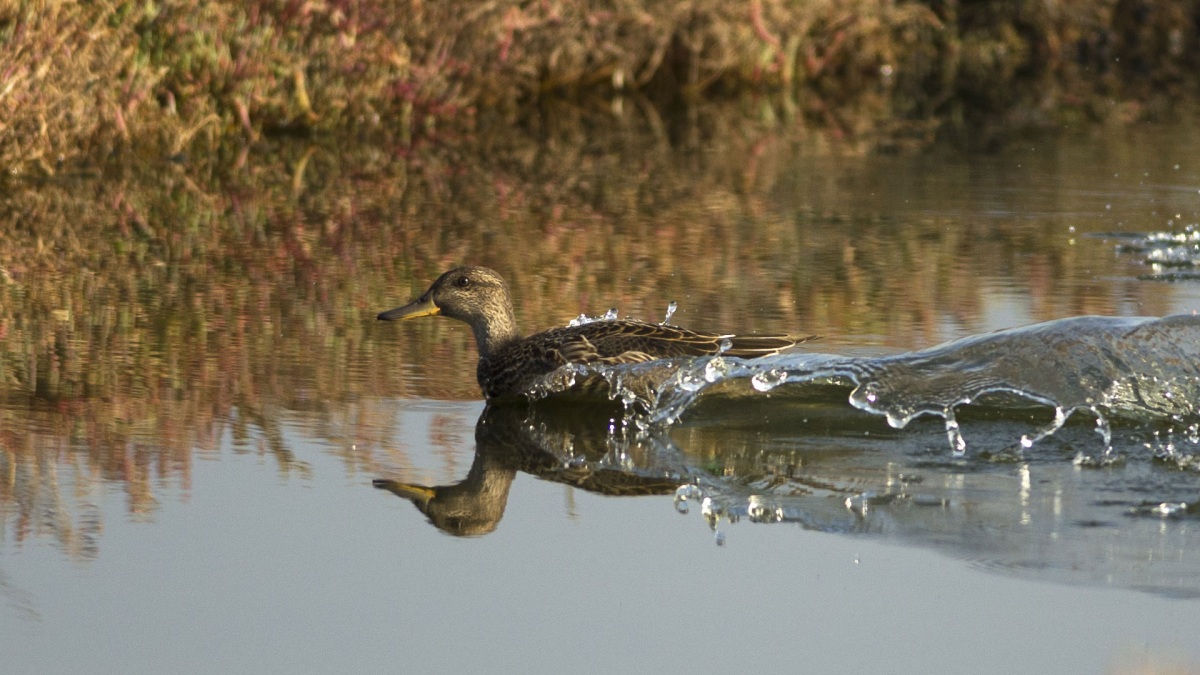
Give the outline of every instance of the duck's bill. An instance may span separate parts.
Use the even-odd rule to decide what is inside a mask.
[[[412,303],[398,308],[383,312],[377,315],[377,319],[386,321],[410,319],[420,317],[440,314],[440,308],[430,299],[418,299]]]
[[[432,488],[418,485],[401,483],[393,480],[385,479],[373,479],[373,485],[375,488],[387,490],[401,497],[415,501],[426,502],[430,501],[436,494]]]

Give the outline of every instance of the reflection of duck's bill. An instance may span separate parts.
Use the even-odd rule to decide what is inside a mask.
[[[424,503],[430,501],[435,496],[435,492],[433,488],[417,485],[407,484],[388,479],[373,479],[373,487],[387,490],[398,496],[415,501]]]
[[[377,319],[386,321],[410,319],[426,316],[436,315],[440,313],[440,309],[433,301],[431,297],[422,297],[407,305],[383,312],[377,315]]]

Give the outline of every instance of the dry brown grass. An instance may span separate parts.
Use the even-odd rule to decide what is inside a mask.
[[[333,133],[392,137],[404,143],[472,131],[484,119],[509,123],[535,117],[547,96],[615,100],[630,93],[668,111],[698,100],[756,92],[774,95],[786,116],[803,115],[848,134],[910,127],[925,131],[945,121],[1005,127],[1058,121],[1067,110],[1098,119],[1137,119],[1191,86],[1196,66],[1198,0],[1156,4],[1147,0],[1092,0],[985,2],[878,0],[754,0],[745,4],[705,0],[671,3],[619,0],[579,3],[563,1],[269,0],[197,2],[193,0],[99,0],[0,0],[0,160],[10,173],[53,174],[79,159],[143,153],[162,155],[213,148],[227,139],[255,140],[265,134]]]

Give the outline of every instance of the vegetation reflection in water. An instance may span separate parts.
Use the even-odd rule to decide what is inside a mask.
[[[1194,214],[1173,186],[1185,179],[1169,171],[1176,149],[1196,146],[1190,131],[1106,145],[1101,154],[1066,144],[1029,156],[957,160],[940,157],[863,157],[864,149],[812,135],[797,142],[761,129],[732,133],[725,120],[701,116],[695,127],[655,134],[564,124],[547,128],[548,143],[509,135],[493,138],[487,155],[391,148],[279,147],[267,157],[221,149],[211,165],[142,165],[5,192],[0,209],[0,511],[7,543],[48,540],[84,560],[100,555],[103,526],[99,495],[118,485],[135,517],[151,518],[166,486],[190,487],[191,466],[229,439],[237,450],[272,457],[284,476],[304,476],[308,466],[283,442],[282,425],[297,424],[358,472],[385,477],[406,464],[388,399],[475,399],[474,350],[467,332],[444,321],[380,331],[373,314],[396,299],[413,296],[442,270],[466,261],[494,266],[513,284],[521,325],[545,327],[616,305],[634,317],[655,318],[678,300],[677,324],[748,332],[819,331],[825,348],[885,352],[920,347],[991,326],[995,298],[1028,297],[1029,319],[1049,319],[1080,314],[1165,314],[1177,307],[1170,288],[1138,281],[1139,264],[1113,260],[1112,246],[1085,233],[1163,229],[1159,212]],[[722,448],[804,445],[790,433],[775,438],[744,430]],[[716,450],[679,441],[683,458],[714,453],[700,464],[724,465]],[[952,461],[941,442],[924,446],[935,463]],[[1112,179],[1143,166],[1155,179]]]

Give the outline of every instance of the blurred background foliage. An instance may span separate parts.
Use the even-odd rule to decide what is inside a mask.
[[[491,125],[537,127],[549,102],[562,101],[599,108],[638,105],[669,117],[699,102],[765,95],[775,115],[827,127],[843,134],[924,143],[940,133],[983,143],[1001,143],[1012,130],[1090,120],[1122,122],[1163,115],[1180,96],[1195,93],[1200,5],[1194,0],[1155,3],[1148,0],[995,0],[971,3],[954,0],[783,0],[655,2],[616,0],[582,3],[560,1],[288,0],[217,1],[149,0],[3,0],[0,4],[0,161],[11,174],[55,174],[83,159],[212,151],[229,139],[253,141],[272,135],[335,134],[413,142],[457,139]]]

